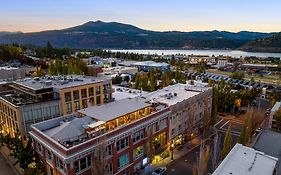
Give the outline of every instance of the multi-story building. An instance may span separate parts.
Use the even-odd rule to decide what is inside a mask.
[[[184,137],[191,130],[194,132],[203,126],[203,118],[209,116],[208,108],[211,100],[211,89],[206,87],[196,85],[176,84],[159,91],[121,98],[113,102],[97,106],[93,106],[79,110],[77,114],[68,115],[46,121],[32,125],[30,134],[33,139],[34,147],[39,154],[46,167],[47,174],[134,174],[141,168],[147,165],[152,159],[154,155],[159,154],[166,149],[170,150],[171,145],[178,140],[177,136]],[[118,91],[120,97],[121,91]]]
[[[169,141],[175,144],[175,146],[181,144],[192,137],[199,133],[203,127],[204,123],[207,124],[209,119],[211,115],[212,97],[212,89],[205,84],[199,82],[195,82],[195,85],[187,84],[177,84],[170,86],[164,88],[151,93],[144,95],[148,100],[160,102],[165,104],[169,107],[171,111],[171,115],[169,121]]]
[[[132,174],[148,162],[148,157],[152,154],[152,150],[156,151],[166,146],[167,141],[169,109],[163,104],[154,104],[146,102],[143,98],[138,97],[136,98],[128,98],[102,105],[90,107],[79,111],[83,117],[72,115],[57,118],[33,125],[30,133],[34,141],[34,146],[46,166],[47,174]]]
[[[13,134],[18,131],[24,136],[26,136],[30,128],[31,124],[57,117],[63,115],[72,113],[78,110],[89,106],[101,104],[112,100],[111,81],[110,79],[105,79],[80,76],[73,76],[63,76],[22,79],[12,82],[10,86],[12,90],[4,92],[0,94],[0,120],[2,128],[5,132]]]

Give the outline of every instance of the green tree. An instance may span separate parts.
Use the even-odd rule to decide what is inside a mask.
[[[245,73],[243,72],[233,72],[231,76],[231,78],[236,79],[243,80],[245,76]]]
[[[156,71],[152,68],[149,73],[149,79],[150,91],[155,91],[157,87],[157,80],[155,74],[156,76]]]
[[[210,123],[213,127],[216,124],[218,116],[218,91],[217,87],[213,87],[212,92],[213,93],[212,96],[212,107],[211,116]]]
[[[140,78],[141,74],[139,73],[137,73],[134,80],[134,88],[139,89],[140,82]]]
[[[232,143],[231,128],[231,124],[228,128],[224,139],[222,153],[222,159],[224,159],[231,150],[232,148]]]
[[[241,127],[240,134],[238,141],[238,143],[243,144],[241,145],[245,145],[246,144],[248,140],[247,139],[248,136],[247,131],[247,124],[245,120],[244,123]]]

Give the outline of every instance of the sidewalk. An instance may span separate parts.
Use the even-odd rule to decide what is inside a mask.
[[[13,165],[17,160],[12,156],[10,156],[10,151],[5,145],[0,147],[0,151],[4,158],[9,162],[13,169],[16,173],[16,174],[20,175],[23,174],[21,169],[18,164],[14,166]]]

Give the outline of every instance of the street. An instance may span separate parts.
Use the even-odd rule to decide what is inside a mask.
[[[5,158],[0,151],[0,175],[18,175],[18,174],[12,166]]]
[[[170,175],[192,175],[193,167],[196,162],[197,162],[197,158],[200,150],[200,146],[197,146],[196,148],[182,157],[178,159],[173,161],[167,168],[167,174]],[[231,124],[232,132],[231,131],[233,144],[236,143],[239,137],[241,125],[238,121],[229,119],[221,119],[215,126],[218,130],[218,140],[219,144],[218,145],[219,149],[217,150],[221,150],[223,146],[224,137],[227,129],[230,124]],[[210,145],[212,151],[214,142],[212,138],[208,138],[204,145]],[[208,162],[208,164],[207,173],[212,171],[212,158],[210,158]],[[220,157],[220,155],[217,156]]]

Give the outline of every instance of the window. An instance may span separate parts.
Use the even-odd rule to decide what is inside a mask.
[[[171,135],[174,135],[175,133],[175,129],[172,129],[171,131]]]
[[[112,155],[112,145],[110,145],[106,147],[106,155],[108,156]]]
[[[86,90],[87,89],[83,89],[82,88],[81,93],[82,98],[86,98],[87,97]]]
[[[48,150],[47,149],[46,154],[47,160],[52,160],[52,153]]]
[[[87,99],[83,99],[82,102],[82,108],[87,108]]]
[[[143,139],[144,137],[144,130],[140,130],[140,131],[134,133],[133,136],[133,141],[134,143],[138,141]]]
[[[90,105],[94,105],[94,97],[91,97],[89,100]]]
[[[75,90],[77,91],[73,91],[74,100],[78,100],[79,98],[79,90]]]
[[[121,139],[117,141],[117,151],[119,151],[129,146],[129,141],[128,137]]]
[[[66,110],[67,114],[72,113],[72,104],[70,103],[66,103]]]
[[[160,130],[166,127],[167,125],[166,119],[162,119],[164,120],[161,120],[159,124],[159,128]]]
[[[181,125],[182,124],[178,125],[178,131],[181,131]]]
[[[100,88],[101,90],[100,86],[97,86],[96,89],[96,95],[99,95],[100,93]]]
[[[40,153],[42,153],[43,147],[42,146],[38,141],[37,144],[37,151]]]
[[[172,119],[172,123],[173,125],[176,124],[176,120],[177,122],[176,117],[177,116],[173,116]]]
[[[80,105],[79,101],[75,101],[74,103],[75,107],[75,111],[79,110],[80,109]]]
[[[89,89],[89,96],[94,96],[94,88],[92,87],[90,88]]]
[[[65,102],[67,102],[71,101],[71,92],[67,92],[66,94],[65,92]]]
[[[96,97],[97,103],[96,101],[97,105],[101,103],[101,99],[100,96],[98,96]]]
[[[141,157],[141,155],[142,157],[144,152],[143,145],[142,145],[138,147],[133,150],[133,160],[135,160]]]
[[[107,166],[107,170],[108,174],[113,174],[113,167],[112,163],[109,163]]]
[[[74,162],[74,168],[76,173],[90,167],[91,165],[91,157],[90,155]]]
[[[56,164],[57,168],[63,171],[65,171],[64,166],[64,164],[62,160],[58,158],[56,160]]]
[[[120,169],[124,167],[129,164],[129,153],[127,153],[119,157],[118,165],[118,169]]]

